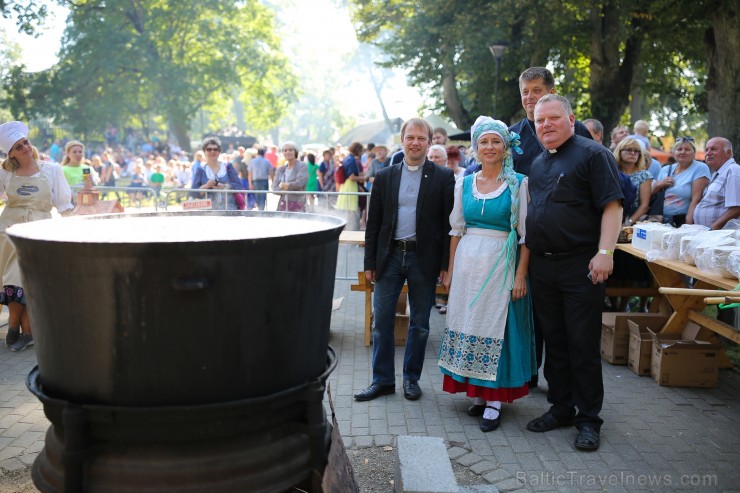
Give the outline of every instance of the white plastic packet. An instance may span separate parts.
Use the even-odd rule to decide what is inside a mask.
[[[668,260],[679,260],[680,252],[680,242],[682,238],[692,236],[710,229],[700,225],[688,225],[684,224],[680,228],[662,233],[660,249],[652,249],[646,253],[646,258],[649,262],[661,259]]]
[[[727,260],[726,265],[726,270],[739,280],[740,280],[740,252],[735,251],[730,253]]]
[[[680,256],[680,260],[690,265],[696,265],[696,261],[697,257],[701,256],[707,248],[711,247],[731,245],[735,245],[736,241],[731,230],[720,230],[718,231],[709,231],[697,234],[693,236],[682,238],[681,243]]]
[[[697,249],[696,266],[702,271],[710,275],[734,278],[734,274],[727,268],[729,256],[734,252],[740,252],[740,246],[736,244],[735,245],[719,246],[711,246],[704,248],[702,254],[702,247],[698,245]]]

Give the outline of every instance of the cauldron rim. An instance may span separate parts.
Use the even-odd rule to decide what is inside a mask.
[[[132,218],[192,217],[214,216],[219,217],[241,217],[276,218],[324,223],[324,227],[312,230],[273,236],[211,239],[206,237],[183,240],[153,239],[143,239],[139,241],[103,241],[69,238],[43,238],[36,233],[48,221],[54,221],[57,225],[57,219],[49,219],[27,223],[21,223],[10,227],[5,231],[11,239],[24,240],[49,244],[58,244],[86,246],[107,246],[124,245],[129,248],[144,245],[158,244],[167,245],[222,244],[226,245],[241,242],[257,242],[267,240],[294,240],[309,236],[316,237],[343,229],[346,224],[346,220],[339,217],[323,214],[273,211],[206,211],[181,211],[147,212],[124,214],[108,214],[81,216],[65,218],[65,222],[70,221],[81,222],[105,220],[118,220]],[[35,233],[29,234],[25,229],[29,229]]]

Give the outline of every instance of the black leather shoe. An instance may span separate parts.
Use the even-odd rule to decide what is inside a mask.
[[[421,389],[416,381],[408,380],[404,380],[403,385],[404,393],[404,397],[409,400],[417,400],[421,397],[422,393]]]
[[[480,424],[480,428],[482,432],[488,432],[493,431],[499,427],[501,419],[501,409],[490,406],[484,406],[487,408],[496,410],[499,413],[495,419],[489,419],[483,418]]]
[[[354,397],[356,401],[369,401],[374,399],[382,395],[387,395],[395,393],[395,385],[382,385],[373,383],[365,389],[355,394]]]

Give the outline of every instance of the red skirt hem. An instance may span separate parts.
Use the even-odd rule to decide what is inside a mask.
[[[463,393],[472,398],[479,397],[487,401],[498,401],[510,403],[529,394],[529,388],[527,383],[517,388],[492,388],[474,385],[467,382],[459,382],[448,375],[444,375],[443,386],[443,391],[450,393]]]

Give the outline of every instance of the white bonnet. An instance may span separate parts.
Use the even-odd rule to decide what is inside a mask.
[[[28,127],[24,123],[17,121],[12,121],[0,125],[0,148],[9,154],[14,144],[20,140],[28,137],[29,131]]]

